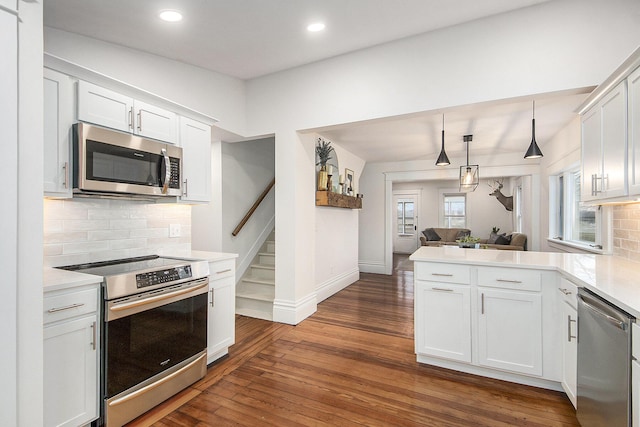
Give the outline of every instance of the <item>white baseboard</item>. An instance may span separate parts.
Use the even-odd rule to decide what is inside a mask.
[[[360,276],[358,268],[354,270],[341,274],[326,281],[318,286],[316,290],[317,297],[317,301],[320,302],[333,295],[358,280]]]
[[[273,307],[273,321],[287,324],[296,325],[317,311],[317,298],[316,293],[313,293],[298,301],[274,300]]]
[[[386,274],[386,268],[384,262],[366,261],[359,261],[359,271],[366,273],[382,274]]]

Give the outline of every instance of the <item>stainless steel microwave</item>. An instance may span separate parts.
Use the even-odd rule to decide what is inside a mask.
[[[73,126],[73,195],[100,197],[157,198],[181,196],[182,148],[169,144],[85,123],[78,123]]]

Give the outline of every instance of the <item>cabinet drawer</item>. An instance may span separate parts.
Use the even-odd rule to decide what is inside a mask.
[[[572,307],[577,309],[577,296],[578,286],[575,284],[564,278],[560,278],[560,283],[557,291],[561,294],[561,298]]]
[[[422,280],[442,282],[451,283],[470,284],[470,274],[471,268],[468,266],[457,264],[426,263],[422,262],[416,262],[414,265],[415,272],[417,280]]]
[[[43,320],[45,324],[85,314],[96,312],[98,303],[98,289],[96,288],[61,294],[57,294],[44,297],[44,313]]]
[[[540,271],[509,268],[478,267],[478,285],[482,286],[520,290],[537,291],[541,291],[541,275]]]
[[[230,260],[217,261],[209,263],[210,271],[210,279],[211,281],[233,276],[235,275],[235,259],[228,259]]]
[[[632,326],[632,356],[638,360],[640,361],[640,327],[637,323],[633,323]]]

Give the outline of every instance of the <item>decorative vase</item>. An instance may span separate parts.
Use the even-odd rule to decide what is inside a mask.
[[[322,166],[319,172],[318,173],[318,190],[321,191],[326,191],[327,189],[328,179],[328,175],[326,170],[326,166]]]

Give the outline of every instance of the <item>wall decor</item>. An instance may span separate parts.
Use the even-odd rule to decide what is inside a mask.
[[[354,173],[351,169],[345,168],[345,172],[344,174],[345,178],[344,185],[344,189],[343,194],[349,195],[353,195],[353,189]]]

